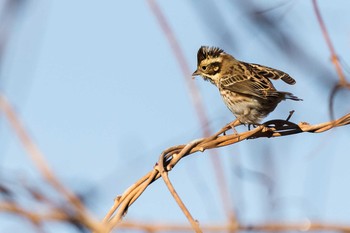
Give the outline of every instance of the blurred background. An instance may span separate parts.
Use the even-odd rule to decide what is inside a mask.
[[[225,106],[216,88],[199,77],[193,80],[190,75],[196,68],[196,53],[201,45],[217,46],[241,60],[273,67],[285,71],[297,80],[297,84],[291,87],[282,82],[274,82],[277,89],[290,92],[303,99],[303,102],[284,101],[266,120],[285,119],[291,110],[296,110],[291,121],[313,124],[330,121],[329,100],[331,90],[339,79],[335,71],[311,1],[284,0],[274,1],[207,0],[199,1],[74,1],[0,0],[0,91],[13,106],[32,138],[40,148],[56,176],[70,189],[79,195],[95,217],[101,220],[112,205],[114,198],[153,168],[161,152],[171,146],[185,143],[203,136],[203,131],[215,132],[235,118]],[[231,210],[241,224],[257,224],[269,222],[287,222],[320,221],[350,225],[349,149],[350,129],[346,125],[320,134],[301,134],[280,138],[249,140],[211,152],[197,153],[181,161],[170,174],[170,179],[191,213],[202,224],[227,224],[227,209]],[[15,199],[29,209],[41,209],[29,197],[25,187],[36,188],[49,196],[51,192],[27,155],[5,117],[0,112],[0,183],[15,193]],[[150,186],[129,210],[124,220],[152,223],[188,224],[186,219],[161,179]],[[319,1],[319,7],[345,73],[349,75],[350,47],[350,28],[349,1]],[[0,232],[39,232],[30,222],[2,210],[0,217]],[[334,100],[335,118],[350,112],[350,93],[344,90],[337,93]],[[43,226],[43,232],[79,232],[83,230],[65,223],[49,222]],[[192,96],[198,92],[197,99],[205,108],[206,124],[201,124]],[[218,182],[217,173],[222,172],[224,178]],[[247,130],[243,125],[236,129],[241,132]],[[173,34],[176,46],[168,40]],[[230,199],[223,199],[222,190]]]

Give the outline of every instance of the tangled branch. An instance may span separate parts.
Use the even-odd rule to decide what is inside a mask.
[[[167,175],[182,158],[197,152],[203,152],[206,150],[231,145],[247,139],[264,138],[278,137],[307,132],[312,133],[320,133],[333,128],[350,124],[350,113],[336,120],[313,125],[303,122],[298,124],[285,120],[271,120],[251,130],[245,131],[247,132],[227,134],[229,130],[240,125],[238,121],[228,124],[215,134],[209,137],[197,139],[192,141],[187,144],[175,146],[169,148],[162,152],[158,161],[152,170],[127,189],[124,193],[116,198],[113,206],[104,218],[104,222],[108,224],[108,229],[112,230],[120,221],[129,208],[145,190],[149,185],[159,178],[162,177],[173,196],[191,224],[193,229],[197,232],[201,232],[197,223],[190,214],[173,187]]]

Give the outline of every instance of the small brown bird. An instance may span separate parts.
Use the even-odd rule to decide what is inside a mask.
[[[288,84],[292,85],[297,82],[286,73],[279,70],[264,66],[244,62],[237,60],[229,54],[225,53],[221,48],[203,46],[198,50],[197,59],[197,69],[191,76],[201,75],[205,81],[209,81],[217,87],[226,105],[241,123],[254,125],[259,124],[261,120],[274,110],[279,103],[283,100],[289,99],[297,101],[303,100],[290,93],[277,91],[270,80],[276,80],[280,79]]]

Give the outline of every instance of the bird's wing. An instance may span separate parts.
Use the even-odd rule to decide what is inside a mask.
[[[297,82],[295,80],[286,73],[282,71],[268,67],[257,64],[248,64],[252,69],[255,73],[266,78],[276,80],[280,79],[287,83],[288,84],[293,85]]]
[[[268,97],[278,97],[279,94],[274,87],[271,82],[268,78],[260,74],[256,73],[250,65],[251,64],[241,62],[241,63],[237,64],[232,68],[231,72],[224,74],[220,81],[221,86],[222,88],[233,92],[254,96],[260,98],[266,99]]]

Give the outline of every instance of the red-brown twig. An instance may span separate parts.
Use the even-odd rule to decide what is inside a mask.
[[[334,65],[336,71],[339,78],[338,82],[332,89],[329,100],[329,110],[331,118],[331,119],[335,119],[334,114],[333,106],[334,98],[337,92],[342,89],[346,89],[350,90],[350,83],[347,81],[337,55],[331,39],[327,30],[327,28],[325,25],[316,0],[312,1],[315,13],[322,32],[327,45],[330,51],[331,56],[331,60]]]
[[[327,45],[330,51],[331,55],[331,60],[335,67],[337,73],[340,80],[338,81],[341,83],[346,83],[346,81],[345,76],[343,72],[337,55],[332,42],[329,35],[327,28],[325,25],[318,6],[317,1],[318,0],[314,0],[312,1],[315,13],[322,32]]]

